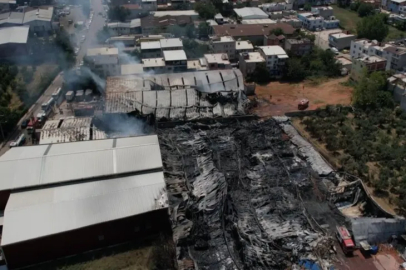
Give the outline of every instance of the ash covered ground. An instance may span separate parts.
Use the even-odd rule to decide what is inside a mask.
[[[174,239],[177,249],[178,269],[293,269],[300,259],[309,258],[319,262],[323,267],[334,263],[334,255],[331,249],[334,241],[332,236],[336,225],[345,223],[345,219],[325,202],[325,193],[320,176],[315,173],[274,119],[261,122],[255,121],[235,122],[207,125],[200,123],[191,124],[158,130],[169,199]]]

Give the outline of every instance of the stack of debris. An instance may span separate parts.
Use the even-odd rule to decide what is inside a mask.
[[[294,266],[302,259],[312,259],[325,266],[331,263],[331,249],[333,242],[331,226],[324,226],[324,220],[316,215],[311,215],[319,209],[308,209],[307,205],[315,205],[313,193],[312,170],[308,163],[286,136],[276,120],[271,119],[264,122],[251,121],[249,122],[207,125],[199,124],[189,124],[159,131],[162,156],[164,162],[165,174],[175,242],[177,246],[177,259],[179,269],[283,269]],[[331,214],[327,208],[323,210],[327,215]]]

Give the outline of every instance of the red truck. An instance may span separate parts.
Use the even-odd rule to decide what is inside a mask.
[[[29,122],[27,126],[27,130],[28,134],[32,134],[33,133],[35,129],[37,129],[41,127],[41,123],[40,119],[36,117],[32,117]]]
[[[352,253],[355,249],[355,245],[352,239],[351,235],[345,226],[337,226],[336,228],[337,230],[336,235],[339,242],[342,248],[345,255],[351,255]]]

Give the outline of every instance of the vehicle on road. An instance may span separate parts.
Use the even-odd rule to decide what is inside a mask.
[[[23,129],[27,128],[29,121],[30,120],[26,119],[22,121],[21,125],[21,129]]]
[[[21,134],[17,139],[17,140],[10,143],[10,147],[15,147],[20,146],[24,144],[26,140],[26,138],[24,134]]]
[[[35,129],[37,129],[41,127],[41,123],[40,119],[36,117],[32,117],[29,122],[27,128],[27,133],[29,134],[33,134]]]

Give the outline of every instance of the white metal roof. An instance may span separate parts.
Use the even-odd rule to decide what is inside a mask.
[[[0,30],[0,44],[15,43],[23,44],[27,42],[28,38],[29,30],[29,26],[14,26],[16,27],[12,27],[2,28]]]
[[[94,181],[21,192],[11,193],[5,210],[3,231],[1,245],[3,246],[77,229],[101,223],[124,218],[166,207],[166,204],[159,205],[160,198],[165,197],[165,184],[162,171],[152,173],[129,176],[105,180]]]
[[[263,51],[265,55],[269,56],[274,55],[286,55],[286,53],[282,47],[278,46],[259,46],[259,48]]]
[[[187,58],[184,50],[172,50],[170,51],[163,51],[163,53],[165,61],[172,61],[183,60],[187,60]]]
[[[250,19],[242,20],[241,23],[244,24],[274,24],[276,23],[276,21],[266,18],[264,19]]]
[[[160,41],[160,45],[162,49],[168,48],[179,47],[183,47],[183,44],[181,39],[179,38],[171,38],[169,39],[161,39]]]
[[[240,17],[244,19],[262,19],[269,18],[269,17],[264,11],[259,8],[255,7],[246,7],[237,9],[239,8],[234,9],[234,12]]]
[[[0,190],[6,190],[37,186],[84,179],[142,171],[160,168],[162,167],[161,157],[157,135],[145,136],[100,140],[85,141],[69,143],[54,144],[12,148],[0,157],[0,169],[1,175],[0,186]]]
[[[146,42],[141,42],[141,50],[152,49],[160,49],[161,47],[161,45],[159,41],[150,41]]]
[[[193,16],[198,17],[198,13],[194,10],[171,10],[167,11],[154,11],[153,13],[154,17],[160,17],[169,15],[170,16],[180,16],[184,15],[189,16]]]

